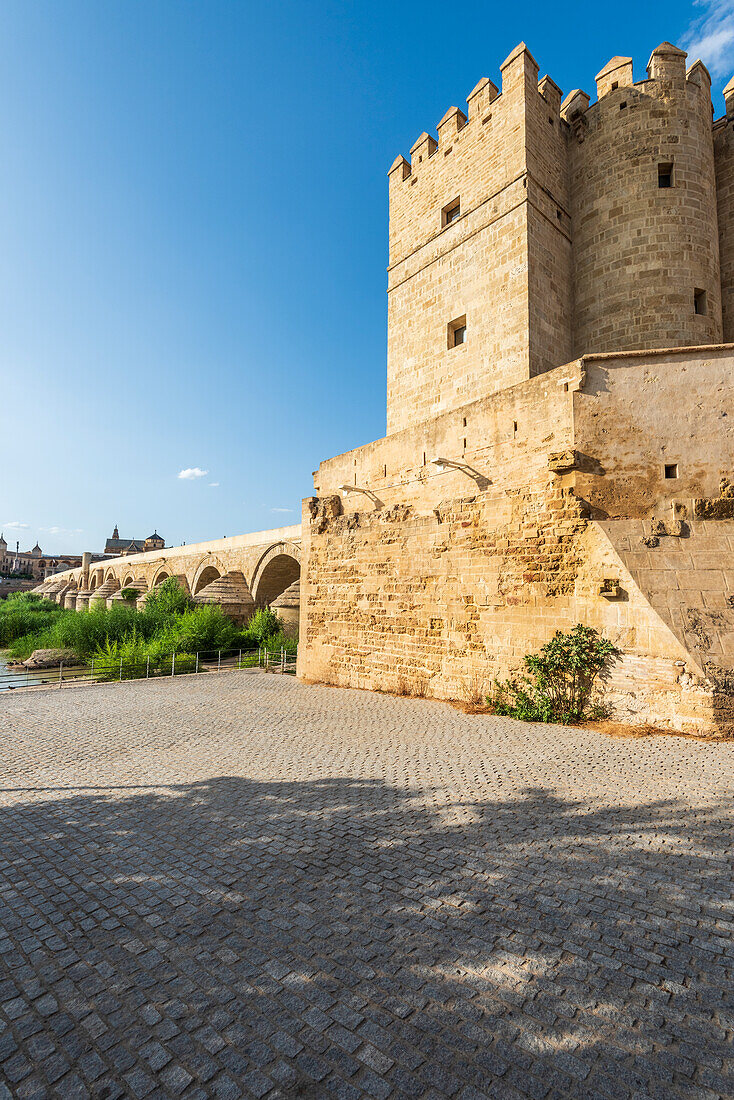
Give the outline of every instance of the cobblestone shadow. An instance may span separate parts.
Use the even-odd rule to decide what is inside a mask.
[[[722,1097],[734,1094],[731,1038],[734,1020],[730,803],[721,801],[698,811],[671,799],[618,808],[565,798],[546,788],[527,789],[518,797],[454,805],[460,824],[429,793],[360,777],[266,783],[224,775],[207,781],[153,788],[14,789],[15,805],[0,809],[0,1082],[0,1097],[299,1097],[378,1098],[501,1097]]]

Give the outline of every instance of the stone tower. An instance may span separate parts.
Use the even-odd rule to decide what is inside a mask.
[[[571,123],[568,137],[574,277],[574,355],[711,344],[722,342],[721,292],[710,76],[700,61],[686,73],[686,53],[665,42],[651,54],[646,79],[634,84],[632,58],[614,57],[597,76],[597,102],[590,107],[577,91],[568,96],[560,113]]]
[[[423,132],[412,147],[410,163],[398,156],[389,172],[390,222],[389,238],[387,431],[394,432],[526,379],[572,357],[572,283],[566,134],[560,117],[561,91],[548,76],[538,82],[538,65],[523,43],[501,64],[502,91],[484,77],[469,95],[467,114],[452,106],[438,125],[438,141]]]
[[[438,125],[438,141],[424,131],[411,149],[411,161],[399,156],[389,171],[388,366],[387,431],[396,432],[528,379],[583,354],[719,344],[734,331],[734,126],[734,86],[727,101],[727,117],[713,129],[709,73],[699,60],[686,71],[686,53],[666,42],[652,52],[645,80],[634,83],[631,58],[615,57],[597,74],[597,103],[577,88],[561,103],[561,91],[548,75],[538,81],[539,67],[523,43],[501,65],[501,91],[485,77],[469,95],[467,114],[452,106]],[[725,261],[723,324],[719,236]]]

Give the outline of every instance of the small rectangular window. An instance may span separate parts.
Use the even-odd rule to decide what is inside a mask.
[[[442,209],[442,228],[451,224],[460,216],[460,199],[458,197]]]
[[[458,348],[459,344],[467,342],[467,317],[457,317],[457,319],[449,322],[448,331],[448,344],[449,348]]]
[[[669,188],[673,186],[673,163],[671,162],[658,163],[658,188]]]
[[[707,311],[707,297],[705,289],[696,288],[694,291],[694,313],[698,315],[706,315]]]
[[[678,463],[673,463],[671,464],[665,464],[664,471],[665,479],[678,479]]]
[[[449,349],[456,347],[466,342],[466,317],[465,315],[450,322],[448,326],[448,336],[447,345]]]

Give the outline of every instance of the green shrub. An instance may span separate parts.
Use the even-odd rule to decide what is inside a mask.
[[[527,721],[573,723],[600,712],[601,707],[592,705],[593,692],[599,681],[605,680],[613,663],[622,654],[619,649],[595,630],[579,623],[568,633],[557,631],[553,638],[536,654],[525,655],[523,661],[529,675],[523,675],[519,680],[495,681],[493,695],[487,699],[497,713]]]
[[[282,630],[266,639],[262,644],[270,653],[279,655],[283,648],[287,654],[296,654],[298,645],[298,638],[285,634]]]
[[[6,648],[24,636],[46,631],[57,618],[65,614],[62,608],[53,602],[28,593],[15,593],[0,602],[0,648]]]
[[[156,636],[169,652],[188,652],[225,650],[239,648],[238,644],[239,632],[233,623],[217,605],[204,604],[193,607],[177,616],[161,631],[157,632]]]
[[[193,607],[193,601],[176,577],[169,577],[151,591],[146,599],[145,614],[152,618],[163,619],[182,613]]]
[[[121,595],[124,600],[132,603],[136,601],[139,595],[139,593],[137,589],[130,587],[126,587],[121,590]]]
[[[283,628],[283,621],[269,608],[260,608],[255,611],[240,636],[243,648],[249,645],[258,647],[271,638],[279,634]]]

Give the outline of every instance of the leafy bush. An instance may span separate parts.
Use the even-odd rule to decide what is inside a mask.
[[[126,587],[121,590],[121,595],[124,600],[132,603],[136,601],[139,595],[139,593],[137,589],[130,587]]]
[[[5,600],[0,601],[0,648],[6,648],[24,636],[45,632],[59,616],[64,614],[63,609],[53,602],[28,593],[10,594]]]
[[[262,644],[271,654],[280,654],[281,648],[288,654],[296,654],[298,645],[298,638],[285,634],[282,630],[264,640]]]
[[[595,685],[608,677],[609,668],[622,653],[613,643],[591,628],[579,623],[568,633],[557,631],[553,638],[536,654],[526,655],[523,660],[529,675],[523,675],[520,679],[494,683],[494,694],[487,699],[497,713],[527,721],[575,723],[598,712],[601,708],[592,706],[592,698]]]
[[[169,577],[151,591],[147,596],[145,608],[146,615],[159,619],[182,613],[194,606],[191,597],[181,585],[176,577]]]
[[[241,633],[242,646],[249,644],[256,646],[262,645],[265,641],[281,632],[283,627],[283,621],[269,608],[261,608],[256,610]]]
[[[196,652],[238,649],[239,632],[234,624],[217,605],[205,604],[193,607],[172,619],[166,627],[156,633],[156,640],[170,652]]]

